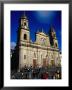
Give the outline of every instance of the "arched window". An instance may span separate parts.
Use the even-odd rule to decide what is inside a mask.
[[[26,59],[26,55],[24,55],[24,59]]]
[[[24,40],[27,40],[27,34],[24,34]]]
[[[55,43],[55,47],[57,47],[57,43]]]
[[[26,26],[26,22],[24,22],[24,26]]]

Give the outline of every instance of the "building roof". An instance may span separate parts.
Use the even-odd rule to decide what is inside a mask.
[[[43,27],[41,31],[40,32],[39,30],[35,33],[38,34],[45,36],[49,36],[43,31]]]

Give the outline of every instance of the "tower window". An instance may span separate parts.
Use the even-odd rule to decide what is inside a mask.
[[[24,26],[26,26],[26,23],[24,23]]]
[[[27,34],[24,34],[24,40],[27,40]]]
[[[57,47],[57,43],[55,43],[55,47]]]

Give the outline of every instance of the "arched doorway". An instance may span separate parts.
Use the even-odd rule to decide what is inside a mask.
[[[37,59],[33,59],[33,67],[36,67],[37,65]]]
[[[47,65],[46,58],[43,58],[43,67],[46,67]]]

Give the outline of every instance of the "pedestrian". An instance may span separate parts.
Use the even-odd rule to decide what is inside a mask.
[[[42,79],[48,79],[48,72],[44,72],[41,76]]]

